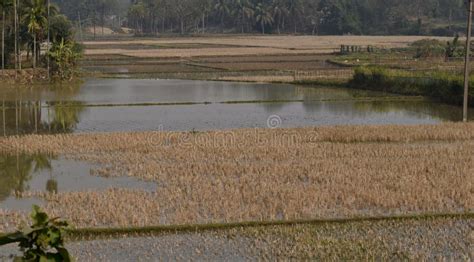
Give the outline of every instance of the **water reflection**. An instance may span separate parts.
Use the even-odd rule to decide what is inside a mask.
[[[37,133],[37,134],[48,133],[68,133],[73,131],[80,120],[80,114],[86,109],[82,102],[67,101],[57,102],[27,101],[18,100],[16,101],[2,101],[1,108],[0,122],[2,125],[1,129],[3,135],[15,135]]]
[[[27,155],[23,154],[18,154],[14,155],[0,155],[0,202],[6,199],[16,192],[21,193],[30,190],[29,182],[32,178],[32,174],[39,171],[46,170],[51,173],[51,160],[55,157],[44,154]],[[55,183],[52,175],[48,180],[50,185],[46,183],[45,187],[47,192],[57,192],[57,181],[55,189],[51,185]]]
[[[71,160],[60,156],[56,156],[45,154],[37,154],[31,155],[18,153],[13,155],[5,154],[0,154],[0,208],[5,209],[27,209],[31,207],[32,201],[38,201],[37,199],[17,198],[23,193],[28,191],[35,192],[47,192],[51,193],[96,190],[104,190],[111,187],[118,188],[123,188],[140,189],[154,192],[157,187],[156,183],[141,181],[137,179],[129,177],[117,177],[107,178],[91,175],[91,170],[99,167],[86,162]]]
[[[46,101],[80,101],[86,104],[128,104],[151,103],[193,103],[235,101],[260,101],[283,100],[300,100],[304,99],[311,100],[351,98],[360,97],[391,96],[385,93],[335,88],[308,88],[287,84],[238,83],[232,82],[221,82],[186,80],[127,79],[90,79],[81,84],[66,85],[62,87],[56,86],[37,86],[30,88],[0,88],[0,99],[3,98],[7,101],[12,101],[20,99],[27,101],[39,100]]]
[[[339,88],[311,88],[280,84],[233,83],[180,80],[125,79],[89,79],[81,85],[73,84],[60,87],[56,86],[37,86],[30,88],[0,88],[0,98],[5,97],[0,106],[0,134],[9,135],[39,133],[102,132],[117,131],[145,131],[162,129],[184,131],[194,129],[201,130],[266,127],[266,119],[271,115],[277,114],[283,118],[285,127],[343,124],[420,124],[444,121],[457,121],[461,119],[461,108],[435,102],[407,100],[403,101],[399,96],[387,93]],[[474,116],[474,112],[472,108],[469,115]]]

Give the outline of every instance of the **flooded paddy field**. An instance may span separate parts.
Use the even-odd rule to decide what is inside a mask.
[[[417,97],[405,97],[384,93],[337,88],[319,87],[314,88],[283,84],[268,84],[182,80],[126,79],[90,79],[81,84],[63,87],[0,88],[0,124],[0,135],[26,134],[103,132],[126,131],[170,131],[211,130],[245,128],[266,128],[272,116],[277,122],[275,127],[301,127],[327,125],[366,124],[429,124],[460,120],[461,108],[442,104]]]
[[[98,165],[79,160],[67,159],[63,157],[59,157],[44,153],[30,154],[25,154],[17,153],[15,154],[0,154],[0,209],[4,209],[22,211],[29,211],[32,204],[45,204],[38,198],[22,195],[26,192],[46,192],[54,194],[60,192],[72,192],[94,190],[104,190],[110,188],[119,187],[133,189],[140,189],[152,192],[156,190],[156,184],[151,182],[145,182],[129,177],[123,177],[107,178],[93,175],[100,170]]]
[[[38,204],[52,216],[59,216],[69,221],[75,229],[130,229],[153,226],[197,225],[299,220],[388,217],[408,215],[419,218],[412,220],[245,228],[162,236],[127,236],[123,239],[82,241],[70,244],[74,255],[85,260],[103,259],[111,251],[125,250],[133,260],[133,250],[145,242],[151,257],[156,257],[154,250],[162,250],[177,243],[199,253],[177,250],[184,258],[202,255],[204,259],[220,259],[215,254],[238,259],[261,257],[271,259],[337,259],[358,258],[462,259],[469,255],[474,207],[471,178],[474,171],[474,123],[456,124],[451,122],[461,120],[461,108],[422,98],[326,86],[305,86],[259,82],[294,82],[296,71],[321,71],[332,76],[344,69],[327,62],[327,55],[345,41],[394,47],[405,46],[412,38],[319,38],[298,38],[297,42],[284,42],[285,38],[256,38],[253,46],[246,45],[249,39],[175,39],[86,43],[87,51],[82,66],[85,71],[99,73],[97,78],[89,78],[80,83],[66,83],[61,86],[0,87],[0,232],[9,232],[26,222],[31,204]],[[449,215],[443,218],[427,219],[423,214]],[[176,253],[161,253],[163,259],[174,259]],[[255,83],[210,81],[201,80],[251,81]],[[102,254],[86,252],[91,245]]]

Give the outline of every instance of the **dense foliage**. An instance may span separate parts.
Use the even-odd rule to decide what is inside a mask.
[[[59,13],[58,7],[47,0],[2,0],[0,3],[2,18],[1,28],[3,37],[2,38],[2,68],[10,68],[21,69],[31,67],[47,67],[48,63],[47,57],[48,53],[47,47],[56,46],[63,41],[68,42],[74,41],[73,26],[70,20],[65,16]],[[50,46],[46,45],[49,39]],[[24,56],[26,50],[26,61]]]
[[[72,260],[70,255],[64,244],[64,229],[68,226],[67,222],[60,221],[56,218],[50,219],[46,213],[42,211],[38,206],[33,206],[33,211],[31,215],[33,225],[28,229],[0,237],[0,245],[3,245],[13,243],[19,243],[20,248],[23,253],[23,256],[16,258],[15,261],[62,261],[67,262]]]
[[[176,32],[185,33],[220,32],[304,33],[309,34],[425,34],[452,35],[456,32],[463,31],[464,23],[459,22],[467,15],[463,0],[400,0],[396,1],[376,0],[130,0],[56,0],[67,12],[68,16],[76,20],[81,17],[82,23],[90,25],[98,24],[116,27],[126,25],[136,30],[140,34],[154,34],[158,32]]]
[[[65,41],[62,38],[61,42],[55,42],[52,47],[49,53],[51,60],[52,64],[53,74],[60,79],[72,79],[74,75],[76,65],[79,58],[82,52],[82,47],[78,44],[73,41]]]
[[[402,70],[393,70],[380,67],[364,67],[356,69],[353,80],[348,85],[353,88],[367,89],[386,92],[390,92],[407,95],[417,95],[426,96],[438,99],[444,102],[452,104],[461,105],[463,100],[463,76],[445,72],[408,71]],[[469,103],[474,106],[474,90],[471,88],[469,96]],[[471,78],[470,85],[474,85],[474,79]]]

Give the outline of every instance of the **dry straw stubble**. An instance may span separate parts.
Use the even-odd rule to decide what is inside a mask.
[[[251,220],[300,219],[422,213],[429,212],[472,212],[474,208],[472,177],[474,173],[474,125],[470,123],[417,126],[347,126],[293,129],[216,131],[197,133],[155,132],[12,137],[1,139],[0,150],[12,153],[18,151],[47,152],[107,165],[99,174],[110,176],[131,176],[146,180],[156,181],[158,185],[156,192],[121,189],[112,189],[100,192],[61,193],[57,195],[38,194],[49,201],[45,209],[54,214],[65,216],[77,226],[143,226],[147,225],[245,221]]]

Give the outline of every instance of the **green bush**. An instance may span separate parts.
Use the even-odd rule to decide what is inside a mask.
[[[438,99],[441,101],[452,104],[461,105],[463,100],[463,91],[464,93],[463,78],[461,75],[456,75],[445,72],[417,72],[402,70],[393,70],[380,67],[363,67],[355,70],[354,78],[349,82],[349,86],[354,88],[396,93],[406,95],[416,95],[427,96]],[[474,78],[470,78],[469,104],[474,107]]]
[[[52,75],[62,80],[72,79],[74,75],[78,60],[81,56],[83,51],[83,47],[75,42],[73,41],[66,41],[63,39],[59,42],[55,42],[52,47],[48,54],[52,62]]]
[[[413,42],[410,46],[415,49],[415,57],[418,58],[438,57],[442,57],[445,56],[446,52],[446,46],[443,42],[433,39],[424,39]]]
[[[41,211],[39,207],[35,205],[31,216],[33,224],[29,229],[0,237],[0,246],[12,243],[19,243],[20,250],[23,252],[23,256],[15,258],[15,261],[65,261],[63,262],[73,261],[68,251],[64,245],[64,231],[68,225],[67,222],[61,221],[56,218],[50,219],[47,214]]]

